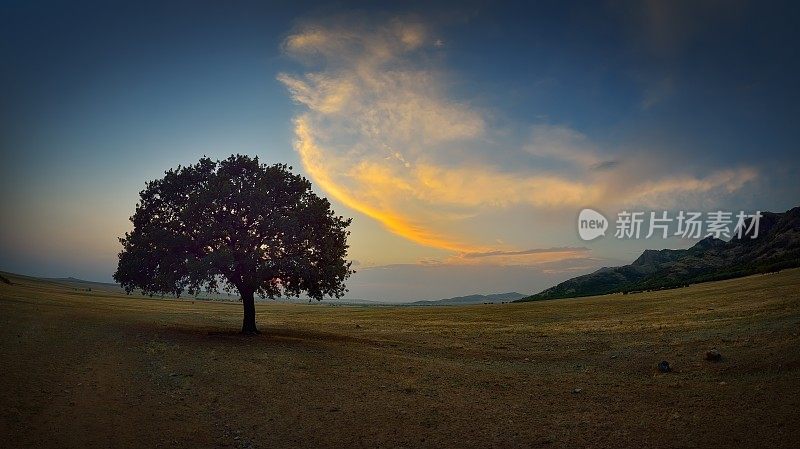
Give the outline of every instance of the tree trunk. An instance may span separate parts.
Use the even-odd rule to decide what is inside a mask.
[[[240,292],[243,304],[244,312],[242,330],[242,334],[256,334],[261,333],[256,329],[255,316],[254,291],[243,291]]]

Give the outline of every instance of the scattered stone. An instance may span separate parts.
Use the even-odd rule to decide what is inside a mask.
[[[580,388],[576,388],[572,390],[572,394],[578,394],[582,392],[582,389]]]
[[[663,373],[667,373],[671,372],[671,368],[668,362],[666,361],[662,361],[658,364],[657,368],[659,372]]]
[[[719,385],[722,386],[726,386],[727,384],[727,382],[723,381],[719,382]]]
[[[612,359],[616,359],[617,355],[616,354],[612,354],[610,358]]]
[[[705,355],[705,359],[708,361],[720,361],[722,357],[720,352],[715,348],[712,349],[708,351],[707,351]]]

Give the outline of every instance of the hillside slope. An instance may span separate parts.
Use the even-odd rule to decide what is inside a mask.
[[[435,300],[425,300],[412,302],[411,305],[463,305],[472,304],[495,303],[499,303],[517,300],[525,297],[525,295],[515,292],[510,292],[506,293],[501,293],[484,295],[478,294]]]
[[[534,295],[518,300],[519,302],[539,300],[680,287],[687,284],[738,277],[800,266],[800,206],[783,213],[764,212],[760,222],[758,238],[753,239],[747,236],[740,239],[734,238],[727,242],[709,236],[687,250],[647,250],[629,266],[603,268],[593,273],[570,279]]]

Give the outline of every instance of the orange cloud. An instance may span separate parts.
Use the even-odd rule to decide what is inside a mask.
[[[427,246],[461,252],[474,251],[480,247],[470,246],[447,237],[430,231],[402,216],[376,207],[358,198],[345,187],[335,182],[329,170],[329,165],[325,163],[325,154],[317,147],[305,121],[304,117],[300,117],[295,120],[296,146],[305,170],[314,181],[324,190],[346,206],[362,213],[382,223],[390,231],[417,243]]]
[[[494,216],[495,212],[521,207],[543,211],[615,204],[649,204],[668,201],[672,195],[732,193],[757,176],[753,169],[723,170],[701,177],[686,175],[670,176],[651,169],[652,177],[632,178],[631,173],[643,174],[653,165],[660,172],[660,166],[642,158],[622,161],[608,158],[585,135],[564,126],[534,126],[531,140],[509,150],[535,161],[554,160],[572,167],[569,173],[499,165],[490,152],[480,150],[495,139],[482,111],[449,95],[447,78],[442,72],[420,64],[427,51],[441,51],[431,33],[420,23],[395,20],[381,26],[307,25],[288,37],[284,44],[286,54],[322,67],[301,76],[280,73],[277,79],[287,87],[294,101],[306,110],[295,118],[295,146],[307,174],[318,186],[341,203],[381,223],[388,231],[416,243],[461,254],[497,251],[495,239],[466,230],[468,221],[478,216]],[[578,257],[576,250],[534,254],[503,247],[505,253],[491,260],[553,260]],[[462,262],[484,260],[488,258],[460,258]]]

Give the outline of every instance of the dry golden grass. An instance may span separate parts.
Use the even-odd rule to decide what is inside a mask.
[[[4,385],[0,393],[0,430],[4,447],[144,447],[427,446],[662,447],[691,446],[798,447],[800,438],[800,270],[699,285],[679,290],[533,303],[458,307],[334,307],[321,305],[259,304],[258,320],[263,336],[239,337],[240,304],[134,298],[107,292],[78,292],[62,285],[8,275],[14,285],[0,284],[0,363]],[[721,351],[723,362],[706,362],[702,356],[714,346]],[[675,372],[659,375],[654,368],[661,359],[669,361]]]

